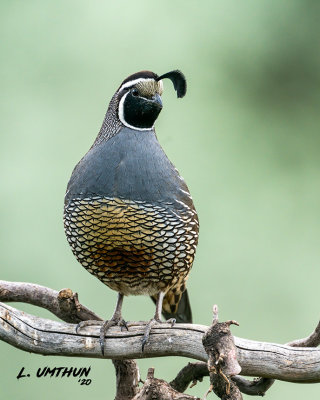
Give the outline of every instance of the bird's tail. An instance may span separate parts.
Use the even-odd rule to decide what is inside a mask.
[[[169,319],[172,318],[176,319],[176,323],[192,323],[192,313],[187,290],[182,292],[178,292],[174,287],[173,289],[168,291],[164,297],[162,309],[162,313],[165,319]],[[152,300],[156,303],[156,297],[151,296]]]

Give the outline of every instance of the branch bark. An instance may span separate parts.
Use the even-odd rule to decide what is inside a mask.
[[[202,381],[204,376],[210,376],[208,365],[202,361],[197,363],[189,363],[186,367],[182,368],[174,380],[170,382],[171,386],[177,390],[184,392],[192,381],[192,385],[190,387],[194,386],[198,381]],[[254,396],[264,396],[267,390],[272,386],[275,381],[274,379],[261,377],[252,381],[246,379],[240,376],[232,376],[231,379],[235,383],[242,393]],[[317,347],[320,343],[320,321],[314,331],[308,337],[289,342],[285,345],[293,347]],[[213,310],[214,314],[213,327],[218,321],[218,310],[216,305]],[[232,323],[233,321],[228,321]]]
[[[207,362],[207,355],[202,345],[202,337],[208,327],[202,325],[178,324],[172,328],[167,324],[156,325],[150,336],[150,340],[142,354],[141,349],[141,342],[145,327],[144,323],[129,324],[129,331],[121,332],[118,327],[113,327],[107,332],[105,347],[105,357],[102,356],[99,343],[99,327],[87,327],[76,334],[75,325],[58,322],[36,317],[20,311],[0,302],[0,339],[22,350],[40,354],[115,359],[124,359],[145,358],[167,356],[182,356]],[[238,360],[242,370],[241,374],[248,376],[259,376],[293,382],[313,383],[320,382],[320,349],[312,348],[295,348],[284,345],[262,342],[258,342],[234,337],[238,353]]]
[[[156,326],[145,351],[141,354],[141,338],[144,332],[145,322],[132,322],[130,332],[119,332],[117,327],[108,331],[106,342],[112,351],[106,354],[104,358],[111,358],[116,370],[117,384],[117,392],[115,400],[135,400],[155,398],[162,400],[172,399],[183,400],[195,398],[182,393],[192,380],[193,385],[204,376],[209,375],[211,384],[207,394],[213,389],[221,399],[242,399],[241,392],[252,395],[263,395],[276,379],[298,382],[320,382],[320,351],[305,353],[301,352],[301,347],[314,347],[320,345],[320,322],[313,333],[306,338],[293,341],[284,346],[235,338],[236,348],[228,326],[236,321],[218,322],[218,308],[214,305],[214,320],[210,328],[199,325],[178,325],[172,329],[164,325]],[[24,350],[45,354],[73,356],[103,357],[100,351],[99,334],[98,329],[91,327],[77,334],[72,325],[63,324],[29,315],[0,303],[0,338]],[[47,309],[64,321],[74,324],[89,319],[102,320],[98,315],[79,303],[77,294],[68,289],[57,291],[36,284],[0,281],[0,300],[25,302]],[[209,356],[208,362],[191,363],[181,370],[176,379],[169,384],[163,380],[154,378],[154,370],[150,368],[146,381],[140,391],[138,386],[140,378],[137,363],[126,358],[154,357],[172,355],[186,356],[203,361],[207,360],[204,347]],[[262,376],[259,380],[250,381],[235,375],[241,370],[237,360],[237,352],[243,375]],[[287,346],[296,347],[295,352],[288,352]],[[314,364],[312,369],[308,364],[309,361]],[[200,344],[203,337],[204,349]],[[125,343],[121,341],[125,337]]]
[[[176,390],[180,392],[184,392],[188,387],[190,383],[192,383],[190,387],[195,385],[198,381],[202,381],[204,376],[205,377],[210,375],[208,370],[207,363],[203,362],[196,362],[194,363],[188,363],[185,367],[180,370],[175,379],[170,382],[170,385]],[[249,395],[256,396],[263,396],[266,391],[270,388],[274,381],[273,379],[263,378],[257,380],[251,381],[239,376],[230,377],[236,384],[242,393]]]
[[[95,313],[79,303],[77,293],[73,293],[71,289],[63,289],[58,292],[58,291],[36,284],[21,282],[12,282],[0,280],[0,301],[5,302],[22,302],[34,305],[46,309],[65,322],[74,323],[78,323],[81,321],[93,319],[94,320],[103,320],[99,317]]]
[[[145,381],[143,386],[139,392],[132,400],[202,400],[200,399],[186,394],[180,393],[171,387],[168,383],[161,379],[154,378],[154,368],[149,368],[146,381]]]
[[[140,373],[137,364],[134,360],[112,360],[114,366],[116,371],[116,395],[115,400],[131,400],[139,391]]]
[[[243,400],[242,395],[237,385],[230,378],[240,373],[241,369],[237,359],[237,352],[232,334],[230,330],[230,324],[239,325],[236,321],[232,320],[220,323],[218,319],[218,306],[214,305],[213,310],[214,318],[211,326],[205,333],[202,340],[205,350],[208,355],[208,360],[207,364],[210,380],[210,387],[206,394],[208,394],[212,391],[220,398],[224,400]]]

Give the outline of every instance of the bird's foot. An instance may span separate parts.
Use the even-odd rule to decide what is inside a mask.
[[[144,350],[144,348],[149,339],[150,333],[155,324],[159,323],[160,324],[167,323],[171,324],[171,327],[173,327],[177,319],[171,318],[166,321],[161,321],[161,319],[158,319],[154,317],[147,323],[142,341],[142,353]]]
[[[82,321],[76,325],[76,333],[78,333],[79,329],[81,329],[88,326],[101,325],[99,340],[101,349],[102,355],[104,355],[104,351],[105,345],[104,347],[105,336],[109,328],[113,326],[120,326],[122,331],[124,327],[127,331],[128,329],[127,323],[123,320],[121,316],[114,316],[109,320],[104,321],[94,320],[90,320]]]
[[[100,340],[99,338],[101,350],[102,351],[102,355],[104,355],[104,351],[105,345],[104,347],[105,337],[106,333],[110,327],[115,326],[120,326],[122,331],[124,327],[127,331],[128,329],[127,323],[121,318],[113,317],[111,319],[104,322],[100,330]]]

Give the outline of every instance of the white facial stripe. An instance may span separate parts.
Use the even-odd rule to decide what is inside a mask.
[[[119,110],[118,112],[119,118],[123,125],[135,130],[142,131],[152,130],[153,128],[153,126],[149,128],[141,128],[135,127],[129,124],[125,121],[124,114],[124,102],[126,97],[129,93],[129,92],[122,96],[122,97],[119,103]],[[138,81],[144,80],[145,79],[141,79],[139,80],[135,80]],[[131,81],[131,82],[135,82],[136,81]],[[131,83],[130,84],[129,86],[131,86]]]
[[[148,78],[140,78],[127,82],[120,87],[119,92],[124,89],[135,85],[140,82],[147,81],[154,81],[154,79]],[[162,85],[162,80],[161,83]]]

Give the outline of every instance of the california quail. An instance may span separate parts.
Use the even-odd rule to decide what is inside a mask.
[[[198,240],[199,223],[196,211],[186,183],[168,158],[159,143],[155,133],[154,124],[162,108],[161,96],[163,89],[162,79],[169,78],[173,83],[178,97],[183,97],[186,92],[186,82],[183,74],[179,71],[172,71],[161,76],[149,71],[141,71],[130,76],[124,80],[112,98],[99,133],[91,148],[75,167],[69,181],[65,198],[64,221],[66,236],[74,254],[83,267],[112,289],[118,291],[118,302],[111,320],[104,322],[100,334],[100,341],[103,353],[105,332],[110,326],[125,324],[120,314],[124,295],[150,295],[156,303],[156,312],[154,318],[148,323],[143,343],[143,347],[147,340],[151,327],[156,322],[161,322],[161,310],[166,318],[174,318],[179,322],[192,322],[191,310],[185,285],[193,261]],[[98,324],[97,320],[80,325]]]

